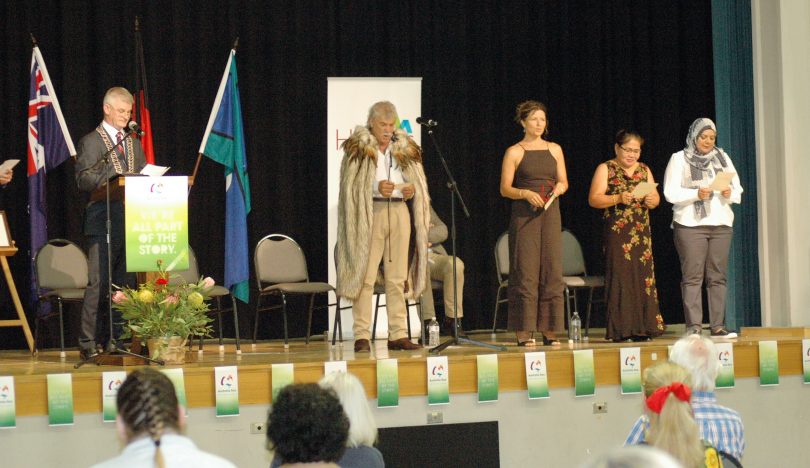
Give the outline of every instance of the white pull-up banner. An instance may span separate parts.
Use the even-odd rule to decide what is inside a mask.
[[[369,109],[373,103],[380,101],[390,101],[396,106],[401,127],[411,135],[421,145],[421,130],[414,120],[421,114],[421,78],[338,78],[330,77],[328,82],[327,142],[328,188],[328,248],[329,283],[335,285],[336,275],[333,254],[337,236],[337,207],[339,192],[339,172],[343,154],[339,146],[351,135],[355,126],[366,124]],[[344,337],[352,338],[352,316],[350,308],[342,311],[341,319]],[[387,337],[387,314],[384,308],[378,316],[377,337]],[[329,314],[330,333],[336,333],[332,328],[334,321],[334,310],[330,309]],[[414,318],[411,328],[416,331],[421,329],[418,319]]]

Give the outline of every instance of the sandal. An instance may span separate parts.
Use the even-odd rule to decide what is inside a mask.
[[[525,331],[516,331],[516,335],[517,345],[521,347],[532,347],[536,345],[536,341],[532,336],[531,332]]]
[[[560,346],[561,342],[557,339],[556,335],[550,335],[550,336],[545,333],[542,333],[543,345],[548,346]]]

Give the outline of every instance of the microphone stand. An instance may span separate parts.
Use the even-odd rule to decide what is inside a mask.
[[[117,339],[114,335],[112,304],[112,280],[111,235],[110,183],[116,177],[110,177],[105,184],[106,220],[106,239],[107,261],[107,300],[109,327],[109,346],[91,360],[83,360],[74,365],[74,369],[78,369],[85,364],[92,361],[97,365],[101,365],[103,359],[114,356],[129,356],[141,359],[161,365],[164,365],[164,361],[133,353],[120,347]],[[110,157],[119,147],[123,149],[127,140],[132,138],[134,133],[133,128],[128,128],[123,138],[118,142],[109,150],[105,152],[101,159],[104,163],[104,172],[105,178],[109,173]]]
[[[458,330],[458,294],[457,283],[456,252],[456,228],[455,203],[457,197],[466,218],[470,218],[470,214],[463,199],[458,189],[457,184],[447,163],[440,149],[434,134],[433,130],[429,125],[428,133],[448,179],[446,186],[450,192],[451,200],[451,228],[450,232],[452,257],[453,261],[453,289],[454,293],[453,310],[454,325],[453,330],[453,337],[441,344],[429,350],[430,354],[437,354],[452,345],[468,344],[492,349],[502,351],[507,351],[506,347],[474,340],[464,337],[459,337]]]

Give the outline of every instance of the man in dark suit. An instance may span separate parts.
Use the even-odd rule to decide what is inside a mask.
[[[145,158],[140,142],[131,137],[125,138],[134,100],[132,95],[125,88],[113,87],[106,92],[103,103],[104,119],[98,127],[79,141],[75,171],[77,184],[80,191],[91,193],[103,187],[110,178],[120,174],[137,173],[146,165]],[[84,232],[87,238],[89,263],[89,284],[84,297],[79,344],[82,359],[86,360],[94,357],[105,344],[115,346],[114,340],[120,333],[120,313],[113,314],[114,329],[113,336],[109,336],[108,291],[109,286],[106,232],[106,199],[90,201],[85,209]],[[124,228],[124,205],[122,200],[111,200],[110,207],[111,232],[110,247],[113,284],[121,286],[134,284],[134,275],[126,272]],[[111,150],[109,161],[105,162],[104,155]]]

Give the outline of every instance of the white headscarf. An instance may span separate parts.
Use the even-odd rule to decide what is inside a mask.
[[[716,127],[713,121],[707,118],[698,118],[691,125],[686,140],[686,146],[683,151],[686,163],[682,180],[682,188],[696,188],[707,187],[717,172],[723,172],[728,166],[728,157],[722,149],[716,146],[709,153],[703,154],[697,149],[697,141],[702,132],[710,129],[716,132]],[[699,220],[705,218],[709,214],[712,195],[707,199],[694,202],[695,217]]]

